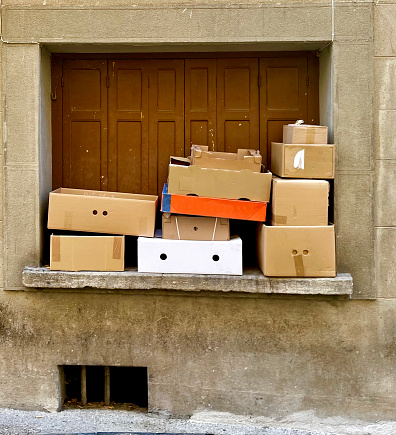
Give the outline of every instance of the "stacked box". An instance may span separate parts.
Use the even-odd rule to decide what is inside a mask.
[[[162,211],[181,214],[206,216],[259,221],[264,222],[266,218],[266,208],[270,198],[271,181],[272,173],[262,171],[261,158],[259,151],[251,150],[240,150],[236,153],[208,152],[208,147],[200,146],[192,146],[191,157],[179,164],[177,159],[171,158],[168,182],[164,187],[162,199]],[[192,164],[185,165],[186,160]]]
[[[272,174],[255,172],[248,169],[239,170],[235,170],[208,168],[193,165],[187,166],[169,164],[168,192],[171,194],[182,195],[194,195],[202,197],[208,197],[226,199],[237,199],[265,202],[269,201],[271,181]]]
[[[61,188],[49,193],[48,229],[83,232],[106,233],[106,236],[90,235],[52,235],[50,250],[50,270],[58,270],[77,271],[81,270],[102,271],[124,271],[125,235],[153,237],[155,229],[155,219],[158,197],[150,195],[140,195],[124,193],[76,189]]]
[[[143,238],[138,239],[138,270],[165,273],[242,274],[242,243],[239,237],[230,237],[230,228],[229,219],[243,219],[265,222],[267,205],[269,200],[272,174],[262,172],[262,159],[260,153],[254,150],[239,150],[235,153],[210,152],[207,147],[193,146],[190,158],[170,158],[168,182],[164,187],[161,207],[162,215],[162,239],[147,240]]]
[[[326,180],[290,179],[284,179],[273,176],[272,187],[271,214],[271,225],[276,226],[322,226],[328,224],[328,214],[330,183]]]
[[[271,169],[274,174],[284,178],[329,179],[333,179],[335,174],[335,149],[334,145],[322,144],[297,144],[277,143],[273,142],[271,145]]]
[[[205,147],[193,146],[191,156],[187,158],[171,157],[168,182],[164,187],[161,204],[162,218],[162,237],[154,237],[157,196],[60,188],[50,194],[48,228],[59,230],[99,233],[107,235],[51,235],[51,270],[75,270],[124,271],[125,235],[138,236],[138,272],[219,274],[242,275],[242,240],[238,237],[230,237],[230,219],[260,222],[257,240],[259,265],[266,276],[325,277],[336,276],[334,226],[328,224],[329,181],[334,175],[334,145],[328,145],[324,136],[325,126],[285,126],[283,143],[272,143],[272,164],[277,177],[262,171],[261,156],[257,150],[240,150],[236,153],[211,152]],[[265,225],[267,205],[271,195],[272,182],[271,216],[270,225]],[[321,141],[326,143],[296,143],[304,140]]]
[[[162,238],[176,240],[201,240],[226,241],[230,239],[230,224],[229,219],[218,217],[212,217],[192,216],[167,213],[163,213],[162,218]]]
[[[335,171],[335,152],[334,145],[328,143],[327,134],[329,129],[325,126],[297,124],[283,125],[283,143],[271,143],[271,171],[276,175],[283,178],[333,179]]]
[[[153,237],[155,229],[155,217],[158,200],[158,196],[101,191],[64,188],[59,188],[49,194],[48,228],[52,229],[103,233],[124,235]]]
[[[262,157],[259,151],[248,149],[238,149],[237,153],[217,152],[209,151],[207,146],[197,146],[193,145],[191,149],[191,160],[193,165],[195,165],[206,168],[222,169],[237,170],[248,169],[254,172],[261,172],[262,161]]]
[[[161,211],[179,214],[208,216],[209,217],[216,217],[263,222],[266,220],[267,202],[234,200],[208,197],[202,197],[186,195],[173,195],[169,193],[167,184],[165,184],[162,195],[161,207]]]
[[[152,238],[138,237],[138,272],[144,272],[161,273],[194,274],[242,275],[242,240],[238,237],[233,237],[227,241],[176,240],[157,238]]]
[[[328,218],[329,195],[330,185],[328,179],[334,178],[334,145],[327,144],[327,127],[296,124],[284,126],[283,133],[283,143],[271,143],[271,171],[279,177],[273,177],[271,205],[271,225],[260,225],[257,238],[258,260],[260,268],[266,276],[283,277],[336,277],[335,252],[335,240],[334,225],[329,225]]]
[[[298,121],[294,124],[283,125],[283,142],[289,144],[328,144],[328,127],[326,126],[308,125],[301,123]]]
[[[261,225],[258,234],[258,260],[261,269],[266,276],[281,277],[332,277],[336,276],[335,256],[335,241],[334,226],[271,226]]]
[[[50,256],[51,261],[50,266],[50,270],[79,271],[84,270],[97,271],[124,271],[124,265],[125,241],[125,236],[79,236],[57,235],[51,235]]]

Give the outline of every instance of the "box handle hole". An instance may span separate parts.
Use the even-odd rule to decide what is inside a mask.
[[[193,230],[194,228],[194,231],[196,231],[198,230],[198,227],[194,226]]]
[[[292,255],[297,255],[298,253],[298,251],[296,250],[292,250]]]
[[[103,211],[103,215],[106,216],[107,216],[108,212],[107,211]]]
[[[98,211],[97,213],[97,210],[93,210],[93,214],[96,215],[97,215]]]
[[[215,260],[216,262],[219,261],[219,255],[215,254],[215,256],[214,254],[212,258],[214,262]]]
[[[309,253],[309,251],[307,250],[303,250],[303,255],[308,255]]]
[[[165,253],[161,253],[163,254],[160,254],[160,259],[162,260],[166,260],[167,259],[167,255]]]

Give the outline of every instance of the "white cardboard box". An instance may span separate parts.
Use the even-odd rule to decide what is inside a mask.
[[[138,237],[138,272],[192,274],[242,275],[242,240],[238,237],[233,237],[228,241],[211,241],[171,240],[169,239]]]

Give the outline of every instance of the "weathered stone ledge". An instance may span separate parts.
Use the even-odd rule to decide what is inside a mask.
[[[213,275],[167,274],[138,273],[135,269],[128,269],[123,272],[75,272],[51,271],[45,267],[26,267],[23,272],[23,285],[28,288],[43,289],[81,289],[142,290],[205,291],[266,294],[270,293],[285,294],[324,295],[352,295],[353,281],[351,275],[346,273],[340,273],[334,278],[269,278],[264,276],[259,269],[245,269],[243,276]]]

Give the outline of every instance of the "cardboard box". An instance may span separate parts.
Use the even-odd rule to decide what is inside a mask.
[[[49,198],[48,229],[53,229],[91,232],[138,236],[141,235],[150,237],[154,236],[156,210],[158,200],[157,196],[76,189],[60,188],[50,193]]]
[[[276,143],[271,142],[271,171],[277,176],[289,178],[333,179],[335,172],[335,148],[333,144],[325,145],[295,144]]]
[[[275,277],[336,277],[335,250],[335,239],[334,226],[267,226],[259,224],[257,249],[258,247],[258,259],[259,265],[264,275]]]
[[[226,241],[230,239],[230,228],[229,219],[225,218],[213,217],[191,216],[167,213],[163,213],[162,218],[162,238],[166,239],[183,240],[193,240],[216,241]]]
[[[173,164],[185,166],[190,166],[191,164],[191,158],[190,156],[185,158],[186,157],[171,156],[170,159],[170,164]]]
[[[229,241],[211,241],[169,240],[155,237],[151,238],[138,237],[138,272],[165,273],[188,274],[210,274],[233,275],[242,275],[242,240],[238,237],[231,238]]]
[[[161,211],[166,212],[189,215],[209,216],[216,217],[264,222],[266,218],[267,202],[248,201],[214,198],[179,195],[172,195],[168,193],[167,184],[165,184],[162,195]]]
[[[302,124],[289,124],[283,126],[283,143],[292,144],[328,144],[328,126],[322,126]]]
[[[204,150],[198,146],[193,146],[191,149],[191,156],[192,164],[205,168],[237,170],[248,169],[254,172],[261,172],[262,157],[259,152],[252,149],[238,149],[237,153],[215,152]]]
[[[202,168],[196,165],[182,166],[169,164],[168,193],[180,195],[193,195],[216,198],[235,199],[248,199],[254,201],[261,201],[268,202],[270,197],[271,181],[272,173],[257,173],[246,169],[241,171],[207,168]]]
[[[124,263],[125,241],[124,236],[79,236],[51,235],[50,248],[50,270],[78,271],[85,270],[90,271],[124,271]]]
[[[271,224],[276,225],[299,226],[328,226],[328,210],[330,185],[328,181],[323,180],[283,179],[274,177],[272,183],[271,210]]]

